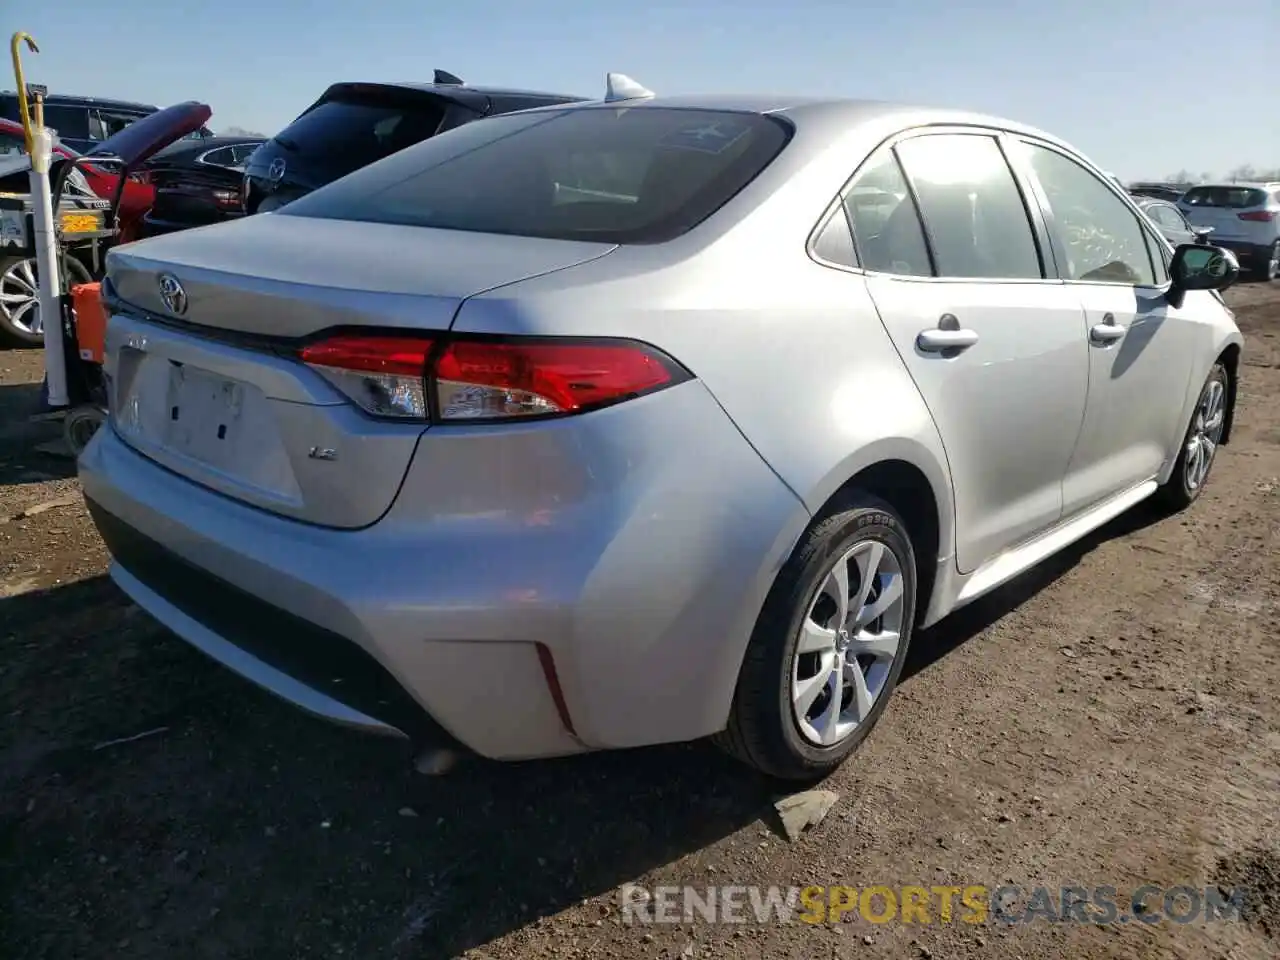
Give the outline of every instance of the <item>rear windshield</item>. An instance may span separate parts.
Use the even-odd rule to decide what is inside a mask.
[[[780,120],[765,115],[652,107],[585,108],[506,115],[467,124],[292,203],[280,212],[295,215],[557,239],[621,243],[659,243],[681,235],[711,215],[759,174],[786,145],[792,128]]]
[[[287,150],[299,152],[323,161],[326,167],[341,175],[358,169],[434,135],[443,119],[443,108],[439,102],[425,96],[401,101],[365,96],[345,96],[324,102],[305,113],[274,138]]]
[[[1183,195],[1182,202],[1190,206],[1221,207],[1236,209],[1260,206],[1267,202],[1267,193],[1259,188],[1219,186],[1202,186],[1192,188]]]

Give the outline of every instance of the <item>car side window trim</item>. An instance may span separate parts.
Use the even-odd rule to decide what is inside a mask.
[[[907,190],[907,198],[911,205],[920,229],[925,251],[929,262],[931,275],[928,279],[940,279],[934,239],[923,216],[921,204],[916,185],[908,174],[897,148],[898,144],[915,137],[898,137],[889,152]],[[855,228],[855,251],[857,233]]]
[[[1068,260],[1057,225],[1053,209],[1028,157],[1020,157],[1019,162],[1033,182],[1050,235],[1050,242],[1063,282],[1107,286],[1128,286],[1137,288],[1158,290],[1168,286],[1167,272],[1157,264],[1151,245],[1153,233],[1146,217],[1130,196],[1113,181],[1082,158],[1053,143],[1025,134],[1020,134],[1012,139],[1024,145],[1049,151],[1076,165],[1089,174],[1128,209],[1143,237],[1148,261],[1152,276],[1166,278],[1153,284],[1129,284],[1097,279],[1079,280],[1066,277],[1060,266]]]
[[[943,279],[957,281],[1003,283],[1036,282],[1050,278],[1050,270],[1032,209],[1039,206],[1030,202],[1023,184],[1012,165],[999,131],[972,128],[961,131],[922,130],[896,140],[893,147],[893,152],[918,214],[935,279]],[[910,171],[897,151],[899,145],[910,140],[936,136],[956,136],[960,135],[984,137],[994,140],[1017,191],[1032,237],[1041,277],[941,277],[935,252],[936,244],[928,218],[924,214],[917,188]]]
[[[863,156],[836,196],[822,213],[806,240],[805,251],[818,265],[863,275],[891,277],[904,282],[1026,284],[1064,283],[1060,271],[1061,254],[1057,249],[1047,215],[1048,206],[1024,161],[1009,146],[1018,137],[1008,130],[979,124],[942,123],[920,125],[897,131],[874,146]],[[898,143],[916,136],[959,134],[986,136],[996,139],[1021,195],[1041,260],[1043,277],[1039,278],[961,278],[939,276],[931,241],[921,215],[916,193],[894,149]],[[851,266],[826,261],[815,253],[815,245],[847,194],[856,186],[861,176],[886,150],[890,151],[907,187],[909,197],[921,228],[933,275],[929,276],[898,274],[863,267],[854,230],[854,253],[859,265]]]

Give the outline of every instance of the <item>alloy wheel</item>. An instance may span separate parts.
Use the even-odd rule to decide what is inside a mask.
[[[1185,480],[1188,491],[1197,491],[1207,479],[1225,424],[1225,385],[1220,377],[1213,377],[1206,386],[1195,414],[1185,453]]]
[[[43,334],[43,327],[38,299],[38,277],[34,257],[12,262],[0,275],[0,307],[13,329],[35,336]]]
[[[885,688],[902,640],[904,613],[904,586],[901,560],[881,540],[864,540],[847,549],[825,577],[802,623],[791,670],[791,694],[793,715],[802,736],[815,745],[830,747],[842,742],[867,720]]]

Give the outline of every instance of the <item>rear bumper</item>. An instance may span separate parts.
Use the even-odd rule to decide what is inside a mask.
[[[524,428],[490,441],[478,431],[433,438],[431,456],[416,455],[395,504],[379,524],[360,530],[321,529],[249,507],[181,478],[130,449],[111,428],[100,431],[80,459],[84,495],[114,559],[112,577],[139,605],[175,633],[234,671],[313,714],[363,729],[430,740],[441,730],[483,756],[509,760],[693,739],[723,728],[745,646],[768,587],[809,517],[697,381],[553,426],[548,448],[538,449],[544,430]],[[498,477],[475,473],[495,461],[483,449],[496,440],[513,452]],[[548,651],[563,699],[558,704],[544,667]],[[574,456],[576,464],[539,462],[539,455]]]

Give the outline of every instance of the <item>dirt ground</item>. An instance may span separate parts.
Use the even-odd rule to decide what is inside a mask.
[[[1244,285],[1228,293],[1247,339],[1236,431],[1201,502],[1181,517],[1161,519],[1141,509],[916,640],[904,684],[866,747],[824,786],[840,794],[826,820],[792,844],[782,838],[772,804],[780,795],[703,744],[508,766],[472,761],[442,779],[413,774],[404,749],[313,721],[247,686],[150,623],[105,579],[106,555],[79,500],[73,464],[32,450],[41,433],[18,415],[36,399],[39,353],[0,352],[0,955],[24,958],[439,957],[1010,958],[1274,958],[1280,955],[1280,534],[1280,286]],[[635,926],[619,922],[616,890],[625,883],[659,884],[1108,885],[1236,885],[1249,898],[1242,922],[988,925],[871,923]]]

